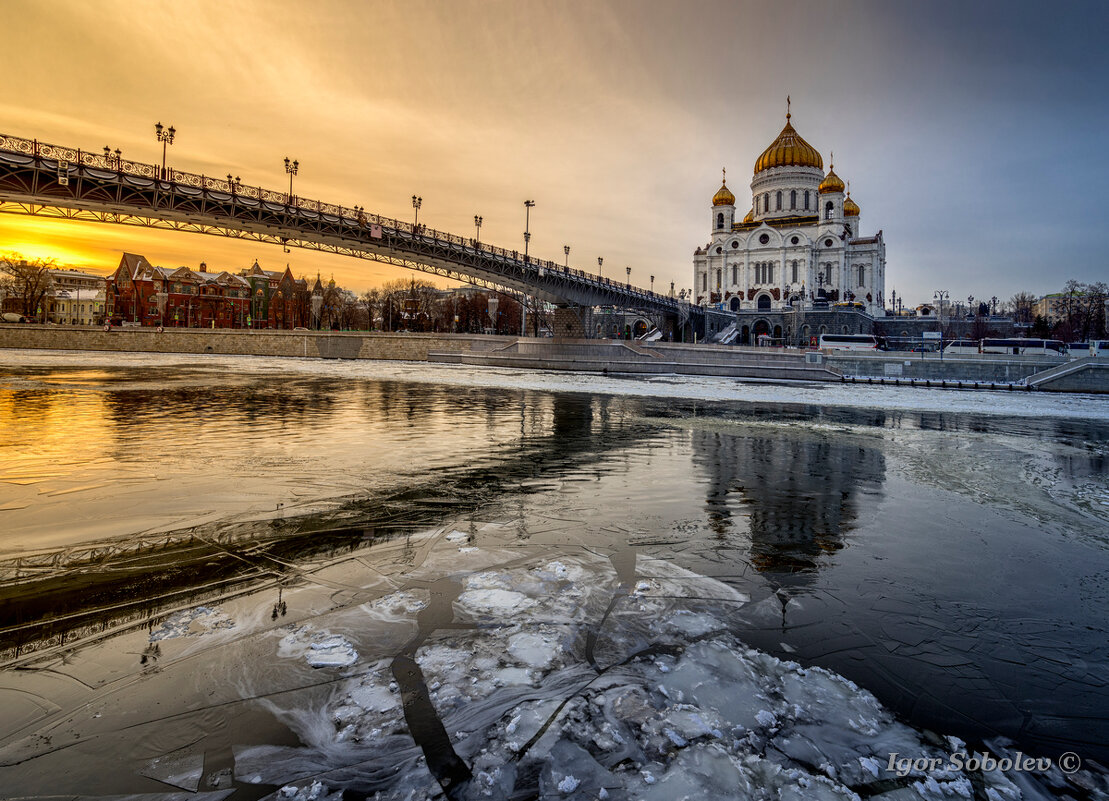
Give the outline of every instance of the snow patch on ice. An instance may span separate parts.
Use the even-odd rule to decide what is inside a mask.
[[[234,628],[236,622],[222,611],[204,606],[199,606],[192,609],[178,611],[170,615],[162,622],[161,626],[150,634],[150,643],[180,637],[190,637],[201,636],[217,630]]]
[[[277,652],[281,658],[304,658],[313,668],[328,667],[346,667],[357,661],[358,655],[353,645],[343,637],[325,630],[316,630],[312,625],[305,625],[293,629],[279,641]]]

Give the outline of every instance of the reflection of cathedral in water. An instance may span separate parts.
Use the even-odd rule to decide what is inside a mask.
[[[694,464],[706,473],[707,494],[706,503],[712,528],[720,534],[747,528],[751,539],[751,563],[762,572],[787,573],[816,570],[821,555],[842,549],[845,535],[852,529],[860,511],[860,495],[879,491],[885,479],[885,461],[881,451],[846,440],[838,440],[801,433],[760,436],[751,433],[731,434],[709,431],[693,432]]]

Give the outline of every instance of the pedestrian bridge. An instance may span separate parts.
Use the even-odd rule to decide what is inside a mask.
[[[231,176],[216,178],[124,159],[107,151],[91,152],[0,134],[0,212],[203,233],[315,250],[371,260],[456,280],[499,292],[531,296],[561,307],[611,306],[634,309],[663,320],[671,331],[685,329],[704,337],[706,311],[683,300],[468,238],[367,212],[363,207],[348,207],[243,184]]]

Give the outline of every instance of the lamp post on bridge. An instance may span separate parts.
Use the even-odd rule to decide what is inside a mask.
[[[163,128],[162,124],[159,122],[155,124],[156,139],[163,143],[163,155],[161,173],[161,177],[164,181],[166,173],[166,166],[167,146],[173,143],[175,135],[175,129],[172,125],[167,129]]]
[[[415,234],[418,229],[418,217],[419,211],[422,205],[422,197],[414,195],[412,197],[412,206],[415,211],[414,226],[413,233]]]
[[[230,173],[226,176],[228,183],[230,193],[233,194],[240,188],[241,180],[239,176],[233,176]]]
[[[627,289],[630,290],[630,279],[631,267],[627,265],[626,269],[627,277]]]
[[[603,257],[598,257],[597,261],[598,263],[598,277],[601,278],[603,277],[602,273]]]
[[[114,166],[117,171],[122,171],[121,163],[121,150],[117,148],[113,154],[109,146],[104,146],[104,157],[109,166]]]
[[[298,173],[299,163],[297,160],[290,161],[290,160],[287,156],[284,160],[285,170],[289,175],[289,184],[288,203],[291,204],[293,196],[293,177]]]
[[[482,225],[483,221],[483,217],[478,215],[474,215],[475,233],[475,243],[480,242],[480,229]]]
[[[568,272],[568,257],[570,250],[570,245],[564,245],[565,262],[564,263],[564,271]]]
[[[526,216],[524,238],[525,246],[524,259],[526,265],[528,262],[528,253],[530,241],[530,209],[535,206],[535,201],[530,199],[524,201]],[[526,313],[527,303],[521,303],[521,336],[526,336]],[[536,334],[538,329],[537,318],[535,324]]]
[[[653,289],[654,275],[650,275],[649,279],[650,281],[650,291],[652,295],[653,293]]]

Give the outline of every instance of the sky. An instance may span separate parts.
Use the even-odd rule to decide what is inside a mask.
[[[603,256],[603,272],[662,290],[692,286],[692,253],[710,238],[711,201],[726,167],[740,217],[748,211],[753,163],[782,129],[789,94],[794,128],[852,185],[864,237],[882,229],[887,244],[887,290],[918,303],[943,290],[953,299],[1058,291],[1066,280],[1109,281],[1109,231],[1100,200],[1109,179],[1109,50],[1101,40],[1109,19],[1107,3],[937,2],[791,2],[616,0],[402,0],[71,1],[0,0],[7,39],[34,50],[34,57],[8,57],[0,97],[0,133],[97,151],[108,145],[133,161],[160,162],[155,122],[177,128],[167,159],[172,167],[286,191],[285,156],[299,161],[295,193],[410,221],[413,195],[421,196],[420,223],[471,237],[474,214],[483,216],[482,241],[522,250],[526,199],[533,199],[530,253],[554,260],[593,271]],[[257,259],[264,268],[324,275],[357,292],[409,273],[369,261],[204,235],[0,214],[0,248],[108,273],[127,250],[158,264],[239,271]]]

